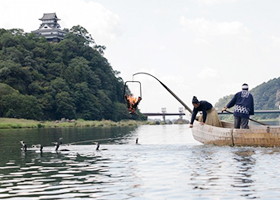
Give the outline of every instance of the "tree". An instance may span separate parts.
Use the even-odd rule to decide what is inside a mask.
[[[78,36],[78,38],[82,38],[83,44],[87,45],[94,44],[95,42],[91,35],[92,34],[89,34],[87,30],[83,27],[79,25],[75,26],[74,26],[70,29],[70,33],[72,33]]]
[[[11,33],[7,32],[6,32],[2,34],[0,40],[0,41],[2,48],[5,47],[15,47],[18,43],[16,39]]]
[[[97,120],[102,119],[102,114],[100,110],[102,107],[98,99],[92,92],[88,86],[89,85],[85,82],[81,82],[83,83],[79,83],[75,84],[74,89],[73,97],[75,102],[77,114],[77,117],[80,118],[89,120],[90,119],[95,119]]]
[[[50,86],[51,91],[50,91],[53,95],[54,96],[58,93],[65,92],[69,93],[70,91],[70,89],[66,81],[65,80],[65,79],[59,77],[51,81]]]
[[[72,98],[68,92],[60,92],[55,96],[56,104],[56,116],[59,118],[66,118],[75,119],[76,117],[76,109],[73,98]]]
[[[20,64],[11,60],[6,60],[8,61],[4,61],[0,62],[0,82],[5,83],[9,85],[15,89],[20,91],[22,93],[26,93],[26,89],[27,87],[30,83],[32,79],[31,78],[29,71],[23,69]]]
[[[40,120],[43,114],[42,111],[41,107],[38,101],[34,96],[24,95],[19,94],[15,92],[15,93],[4,95],[0,98],[1,111],[1,116],[3,117],[20,118],[31,119],[35,119]]]
[[[123,112],[122,95],[124,82],[119,75],[112,67],[108,61],[103,55],[106,48],[107,47],[95,44],[94,40],[85,28],[79,25],[71,28],[67,33],[64,39],[58,43],[50,43],[43,37],[38,37],[32,33],[26,33],[21,29],[9,29],[11,30],[0,29],[0,93],[3,92],[0,96],[0,116],[21,117],[27,117],[37,119],[58,119],[63,117],[72,118],[81,118],[91,120],[109,119],[116,120],[132,118],[125,108]],[[18,105],[23,105],[24,102],[24,108]]]

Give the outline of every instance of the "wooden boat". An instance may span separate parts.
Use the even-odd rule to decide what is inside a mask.
[[[222,121],[223,127],[217,127],[211,126],[206,124],[202,125],[196,120],[193,125],[192,132],[194,139],[204,144],[220,145],[239,146],[250,146],[271,147],[275,147],[280,146],[280,126],[273,126],[253,125],[249,125],[249,129],[234,129],[233,123]]]
[[[222,121],[222,127],[218,127],[212,126],[206,124],[200,125],[198,121],[195,121],[193,125],[192,132],[194,139],[204,144],[222,145],[239,146],[254,146],[269,147],[273,147],[280,146],[280,126],[249,125],[249,129],[234,129],[233,123]],[[189,115],[192,111],[182,100],[163,83],[159,79],[152,75],[148,73],[144,72],[139,72],[132,75],[144,74],[148,75],[154,78],[174,97],[184,106],[185,110],[186,116],[190,116]]]

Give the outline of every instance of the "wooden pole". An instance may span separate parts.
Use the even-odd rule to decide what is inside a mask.
[[[174,97],[183,105],[186,110],[188,110],[192,115],[192,111],[180,98],[173,92],[164,84],[157,78],[154,76],[148,73],[144,72],[139,72],[132,75],[134,76],[139,74],[143,74],[148,75],[156,79],[169,93]]]
[[[250,118],[248,119],[254,122],[258,123],[265,126],[269,126],[266,124]],[[225,111],[229,113],[234,114],[233,112],[226,110]]]

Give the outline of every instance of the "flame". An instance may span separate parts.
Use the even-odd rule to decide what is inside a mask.
[[[137,98],[135,97],[132,96],[134,95],[131,95],[127,96],[127,99],[131,105],[133,105],[137,102]]]
[[[135,113],[138,104],[141,100],[143,98],[139,97],[138,98],[138,99],[132,95],[125,95],[126,100],[128,104],[127,106],[130,113],[132,114],[136,114],[136,111]]]

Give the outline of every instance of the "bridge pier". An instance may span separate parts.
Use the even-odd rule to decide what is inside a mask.
[[[166,122],[165,118],[166,108],[162,108],[162,110],[163,116],[162,114],[163,118],[163,122],[166,123]]]

